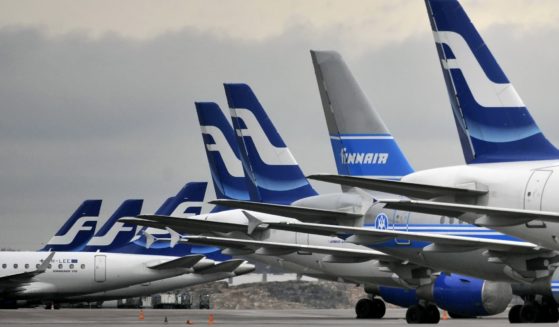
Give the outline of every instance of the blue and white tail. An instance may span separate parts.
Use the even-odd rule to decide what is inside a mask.
[[[103,226],[87,244],[83,251],[86,252],[93,252],[98,251],[109,252],[125,245],[132,240],[136,234],[137,226],[132,224],[119,222],[118,219],[126,217],[135,217],[139,215],[141,211],[143,200],[126,200],[121,205],[106,222]]]
[[[340,55],[333,51],[310,51],[314,67],[324,112],[338,173],[342,175],[361,176],[390,179],[398,179],[414,171],[408,161],[385,125],[380,116],[376,113]]]
[[[443,73],[466,161],[468,164],[475,163],[499,162],[559,159],[559,152],[545,137],[531,116],[523,102],[495,59],[458,1],[454,0],[426,0],[427,11],[429,16]]]
[[[217,260],[229,259],[218,252],[218,248],[203,246],[194,246],[186,244],[178,244],[172,248],[170,245],[170,234],[165,230],[149,227],[141,229],[131,242],[121,247],[111,250],[111,252],[151,255],[184,256],[192,253],[207,254],[208,257]],[[177,217],[185,217],[200,214],[205,197],[207,186],[207,182],[189,182],[178,192],[176,196],[170,198],[154,213],[158,215]],[[156,241],[147,248],[145,233],[148,233],[155,237]]]
[[[249,189],[251,200],[256,201],[285,204],[289,204],[297,200],[317,194],[308,181],[254,94],[249,86],[245,84],[224,84],[226,94],[231,112],[232,122],[236,132],[237,140]]]
[[[208,102],[195,102],[196,109],[200,125],[203,140],[217,199],[224,199],[249,200],[248,190],[242,163],[233,128],[220,108],[216,103]],[[211,212],[221,211],[227,209],[217,206]]]
[[[84,248],[89,240],[94,236],[102,201],[100,200],[85,200],[58,231],[40,251],[78,251]]]

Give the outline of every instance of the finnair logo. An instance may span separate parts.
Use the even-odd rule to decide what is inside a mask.
[[[480,106],[488,108],[499,108],[526,107],[517,93],[513,85],[509,83],[495,83],[488,78],[483,69],[464,38],[460,34],[450,31],[435,31],[434,34],[435,41],[440,44],[446,44],[451,50],[454,55],[455,59],[440,59],[445,70],[459,69],[462,73],[471,92],[475,100]]]
[[[288,148],[284,147],[276,147],[270,142],[261,125],[251,110],[243,108],[230,108],[231,116],[242,119],[247,128],[237,130],[236,132],[239,137],[250,137],[255,145],[258,155],[263,162],[268,165],[298,165]]]
[[[194,207],[199,208],[201,208],[204,204],[204,202],[185,201],[178,205],[169,216],[174,217],[185,218],[190,217],[195,215],[192,212],[187,209],[190,209]]]
[[[389,155],[388,153],[359,152],[347,152],[347,149],[345,147],[341,149],[340,155],[342,164],[374,164],[383,165],[387,163]]]
[[[375,228],[381,230],[386,230],[388,227],[388,218],[386,214],[382,213],[381,213],[377,215],[375,219]]]
[[[201,125],[202,133],[210,135],[213,139],[215,143],[213,144],[206,144],[206,149],[209,153],[214,151],[220,154],[222,159],[229,174],[234,177],[242,178],[244,177],[244,173],[241,162],[238,158],[234,151],[230,146],[222,130],[216,126],[208,125]]]
[[[125,226],[125,224],[117,221],[110,229],[105,235],[99,236],[95,236],[88,242],[87,246],[107,246],[112,244],[116,239],[119,233],[126,233],[131,232],[130,240],[136,235],[137,226],[131,227],[133,226]],[[121,217],[124,218],[132,218],[130,217]]]
[[[67,232],[63,235],[56,235],[51,238],[47,244],[50,245],[68,245],[72,243],[76,238],[79,232],[86,231],[93,231],[95,224],[97,221],[98,217],[85,216],[78,218],[75,222]],[[96,222],[91,226],[87,226],[84,224],[88,222]]]

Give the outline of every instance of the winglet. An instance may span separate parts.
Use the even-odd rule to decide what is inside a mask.
[[[181,235],[179,233],[172,229],[168,227],[164,228],[168,231],[171,237],[170,240],[170,247],[173,248],[174,248],[180,239]]]
[[[258,228],[262,223],[263,225],[263,221],[251,214],[246,211],[242,210],[242,212],[248,220],[249,221],[247,231],[249,235],[253,235],[252,234],[256,228]]]
[[[156,240],[155,236],[145,230],[144,229],[143,235],[145,236],[146,240],[146,241],[145,245],[146,249],[152,248],[151,247]]]

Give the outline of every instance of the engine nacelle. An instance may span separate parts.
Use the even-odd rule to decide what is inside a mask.
[[[478,279],[455,274],[449,275],[442,273],[432,284],[423,286],[415,290],[409,290],[394,288],[381,287],[379,292],[385,301],[403,307],[408,307],[419,302],[419,300],[427,300],[433,302],[440,308],[458,315],[471,317],[478,316],[488,316],[497,314],[504,311],[512,299],[512,289],[509,283],[488,281]]]
[[[450,312],[464,316],[486,316],[498,314],[504,311],[512,299],[512,289],[509,283],[488,281],[464,276],[456,274],[449,275],[442,273],[435,281],[432,285],[431,290],[433,301],[441,308]]]

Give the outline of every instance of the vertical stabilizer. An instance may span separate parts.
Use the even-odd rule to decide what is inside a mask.
[[[109,252],[125,245],[132,240],[136,234],[137,226],[132,224],[119,222],[118,219],[126,217],[135,217],[139,215],[141,211],[143,200],[126,200],[121,205],[113,214],[89,242],[83,251],[88,252],[93,252],[98,251]]]
[[[445,81],[460,139],[465,159],[468,164],[477,163],[559,159],[559,152],[545,137],[531,116],[527,108],[486,45],[459,2],[455,0],[426,0],[427,9]]]
[[[98,220],[102,201],[100,200],[85,200],[58,231],[40,251],[80,251],[94,235]]]
[[[375,111],[340,55],[333,51],[310,51],[316,75],[317,81],[337,169],[339,174],[357,176],[368,176],[377,178],[398,179],[414,171],[380,117]]]
[[[224,84],[233,123],[241,156],[247,177],[246,179],[250,187],[254,187],[256,192],[251,192],[251,200],[272,203],[288,204],[305,197],[316,195],[314,190],[307,180],[293,156],[249,86],[245,84]]]
[[[242,163],[233,128],[220,108],[216,103],[210,102],[195,102],[196,109],[200,125],[202,136],[217,199],[225,199],[248,200],[249,196]],[[215,212],[225,209],[218,206],[212,211]]]

